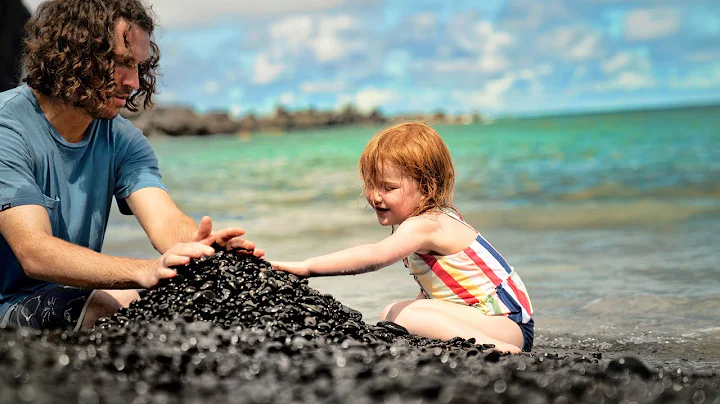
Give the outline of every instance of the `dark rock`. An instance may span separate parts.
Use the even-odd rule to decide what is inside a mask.
[[[487,347],[459,338],[446,342],[408,335],[395,323],[381,322],[371,327],[362,321],[360,313],[315,290],[304,279],[271,269],[267,262],[245,254],[220,252],[178,268],[178,276],[163,282],[114,316],[100,321],[95,329],[76,333],[0,329],[0,402],[163,403],[245,402],[250,403],[293,402],[326,403],[425,402],[461,403],[472,402],[590,403],[717,402],[720,398],[720,381],[716,375],[701,375],[667,370],[655,373],[639,360],[623,358],[603,364],[595,358],[559,355],[550,352],[519,355],[484,352]]]

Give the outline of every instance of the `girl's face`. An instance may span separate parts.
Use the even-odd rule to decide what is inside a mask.
[[[420,190],[419,185],[416,181],[406,176],[402,175],[401,171],[394,165],[385,165],[380,178],[376,178],[376,182],[378,189],[367,189],[366,196],[368,202],[375,210],[379,223],[384,226],[393,225],[398,225],[408,218],[413,211],[420,206],[420,204],[424,197]]]

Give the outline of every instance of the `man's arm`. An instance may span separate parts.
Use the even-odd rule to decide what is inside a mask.
[[[252,252],[255,256],[260,257],[264,256],[264,251],[256,248],[252,241],[241,239],[245,232],[242,228],[227,228],[216,232],[212,232],[212,221],[206,215],[198,226],[193,219],[186,215],[180,210],[166,191],[156,187],[146,187],[133,192],[126,200],[129,207],[148,236],[152,244],[161,254],[177,243],[194,242],[200,242],[211,245],[214,241],[225,248],[229,240],[235,239],[235,248],[241,248]]]
[[[163,256],[155,260],[140,260],[106,255],[65,241],[52,236],[51,225],[45,208],[38,205],[22,205],[0,212],[0,233],[6,240],[28,276],[32,278],[76,287],[113,289],[124,288],[148,288],[154,286],[161,279],[175,276],[175,272],[167,267],[186,264],[190,259],[212,254],[212,247],[198,243],[180,244],[167,251]]]
[[[211,229],[204,228],[202,234],[198,234],[199,227],[193,219],[183,213],[176,205],[168,193],[164,189],[153,187],[146,187],[138,190],[129,195],[126,201],[129,207],[148,236],[154,248],[162,254],[175,244],[202,240],[210,235]],[[203,237],[198,240],[197,237]]]

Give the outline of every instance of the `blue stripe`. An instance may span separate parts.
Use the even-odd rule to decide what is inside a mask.
[[[475,240],[482,245],[501,265],[506,271],[509,275],[511,273],[511,269],[508,264],[502,256],[479,234]]]
[[[501,286],[496,287],[497,295],[500,299],[508,308],[512,312],[508,315],[508,319],[509,318],[517,323],[522,323],[522,306]]]

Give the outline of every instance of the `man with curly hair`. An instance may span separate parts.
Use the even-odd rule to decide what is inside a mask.
[[[159,172],[157,159],[145,136],[118,112],[123,108],[135,111],[141,101],[146,109],[151,107],[159,56],[158,48],[152,38],[155,25],[150,11],[138,0],[49,0],[41,4],[28,24],[23,58],[26,72],[25,85],[0,93],[0,258],[0,325],[26,326],[46,329],[91,327],[98,318],[110,315],[139,297],[137,289],[153,287],[162,279],[174,276],[173,267],[214,252],[212,245],[245,234],[241,228],[229,228],[213,233],[210,217],[204,217],[199,225],[180,211],[167,192]],[[161,257],[151,260],[131,259],[100,254],[114,196],[122,213],[134,215]],[[243,247],[258,256],[264,254],[246,239]]]

